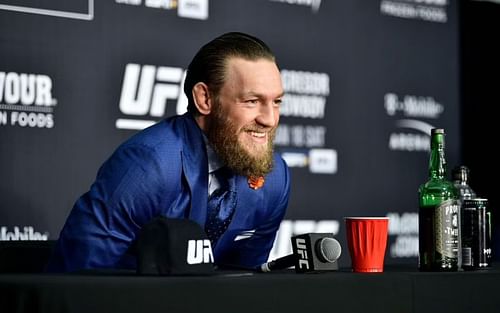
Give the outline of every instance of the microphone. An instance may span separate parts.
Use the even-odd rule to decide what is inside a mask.
[[[291,254],[263,264],[259,267],[261,272],[267,272],[285,269],[294,266],[297,273],[317,271],[325,271],[338,270],[338,265],[337,260],[341,254],[341,244],[334,238],[332,233],[310,233],[291,237],[292,243],[293,253]]]
[[[297,255],[295,254],[291,254],[286,256],[285,256],[263,264],[260,267],[260,271],[263,272],[270,272],[272,271],[285,269],[295,265],[297,259]]]

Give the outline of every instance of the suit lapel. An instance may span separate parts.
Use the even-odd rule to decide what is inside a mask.
[[[191,200],[191,206],[189,214],[189,219],[196,221],[199,225],[203,226],[205,224],[207,208],[208,190],[207,191],[208,179],[208,165],[205,145],[201,129],[199,128],[194,119],[189,116],[185,120],[186,122],[184,132],[185,137],[183,149],[181,154],[183,170],[186,179],[190,190]]]
[[[255,216],[255,211],[259,209],[263,204],[264,194],[262,189],[256,190],[251,189],[248,185],[247,178],[242,176],[236,176],[235,181],[237,196],[237,204],[233,219],[237,223],[231,223],[229,227],[230,229],[232,228],[239,229],[247,227],[248,222],[252,222]]]

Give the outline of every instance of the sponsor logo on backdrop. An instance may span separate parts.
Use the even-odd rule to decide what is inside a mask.
[[[399,258],[418,257],[419,250],[418,243],[418,213],[410,212],[403,212],[399,213],[395,212],[391,212],[386,215],[390,219],[388,231],[389,236],[394,236],[395,238],[394,242],[388,247],[391,257]]]
[[[209,4],[208,0],[140,0],[115,0],[116,3],[120,4],[138,6],[143,6],[149,8],[167,10],[173,10],[177,9],[177,15],[180,17],[186,18],[203,20],[207,20],[209,16]]]
[[[288,255],[292,253],[291,238],[293,236],[308,233],[333,233],[334,236],[338,234],[339,230],[339,220],[283,220],[281,224],[272,249],[269,256],[269,260],[271,260]]]
[[[6,0],[0,0],[0,9],[11,11],[41,15],[84,20],[92,20],[94,16],[94,0],[80,0],[64,1],[64,7],[58,8],[58,1],[44,0],[33,1],[21,0],[12,1]]]
[[[326,146],[326,138],[327,128],[324,122],[327,100],[330,93],[330,78],[327,73],[323,73],[283,69],[281,73],[285,94],[280,110],[281,121],[278,127],[275,140],[275,146],[290,167],[308,168],[310,173],[321,174],[333,174],[337,172],[337,151]],[[304,121],[299,124],[290,124],[289,120]]]
[[[49,75],[28,73],[4,72],[0,71],[0,127],[8,127],[6,126],[29,128],[53,128],[55,124],[54,112],[54,108],[57,104],[57,99],[53,98],[52,89],[53,85],[53,81]]]
[[[272,2],[278,2],[289,5],[294,5],[310,7],[312,11],[312,12],[317,13],[319,10],[321,4],[321,0],[269,0]]]
[[[448,19],[447,16],[447,9],[449,4],[449,0],[382,0],[380,3],[380,12],[385,15],[406,19],[417,19],[429,22],[446,23]]]
[[[117,118],[115,126],[119,129],[142,129],[152,125],[162,118],[165,114],[167,105],[171,104],[175,104],[177,114],[183,114],[187,109],[187,99],[183,93],[183,84],[186,71],[182,68],[165,66],[143,65],[132,63],[128,63],[125,68],[119,105],[120,112],[128,118]]]
[[[21,227],[19,226],[15,226],[10,229],[3,225],[0,229],[0,241],[26,241],[30,240],[30,241],[34,240],[39,241],[47,241],[49,237],[49,233],[47,232],[42,233],[34,230],[34,227],[30,226]]]
[[[429,151],[430,147],[430,134],[431,130],[434,126],[421,119],[434,120],[439,118],[444,111],[444,106],[431,96],[421,96],[409,95],[399,96],[394,93],[388,93],[384,95],[384,107],[387,115],[392,118],[396,118],[395,123],[397,130],[390,133],[388,148],[393,151]]]

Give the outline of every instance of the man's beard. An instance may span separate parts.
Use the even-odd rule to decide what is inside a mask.
[[[264,128],[256,124],[244,126],[240,131],[237,126],[229,119],[225,115],[219,103],[217,102],[214,113],[213,118],[207,131],[207,136],[209,141],[217,155],[224,163],[228,167],[237,174],[249,177],[255,177],[264,176],[272,170],[273,164],[273,141],[275,136],[276,128],[267,132],[268,140],[264,147],[255,147],[256,150],[265,149],[255,156],[249,153],[246,148],[242,145],[238,139],[238,135],[244,132],[251,131],[262,131]]]

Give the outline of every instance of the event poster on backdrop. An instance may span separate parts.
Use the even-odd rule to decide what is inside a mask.
[[[166,117],[185,112],[187,101],[182,91],[185,69],[200,46],[224,32],[239,31],[250,33],[266,41],[277,55],[285,91],[275,146],[290,167],[292,180],[290,204],[270,257],[274,258],[291,253],[290,236],[310,232],[333,232],[344,249],[339,263],[349,263],[343,218],[347,216],[389,216],[390,220],[387,263],[416,263],[418,251],[418,186],[427,179],[430,128],[439,126],[447,131],[446,150],[449,170],[460,162],[458,8],[455,0],[340,0],[332,1],[310,0],[177,0],[37,1],[0,0],[0,240],[56,240],[74,201],[90,187],[99,167],[119,144],[140,130]]]

